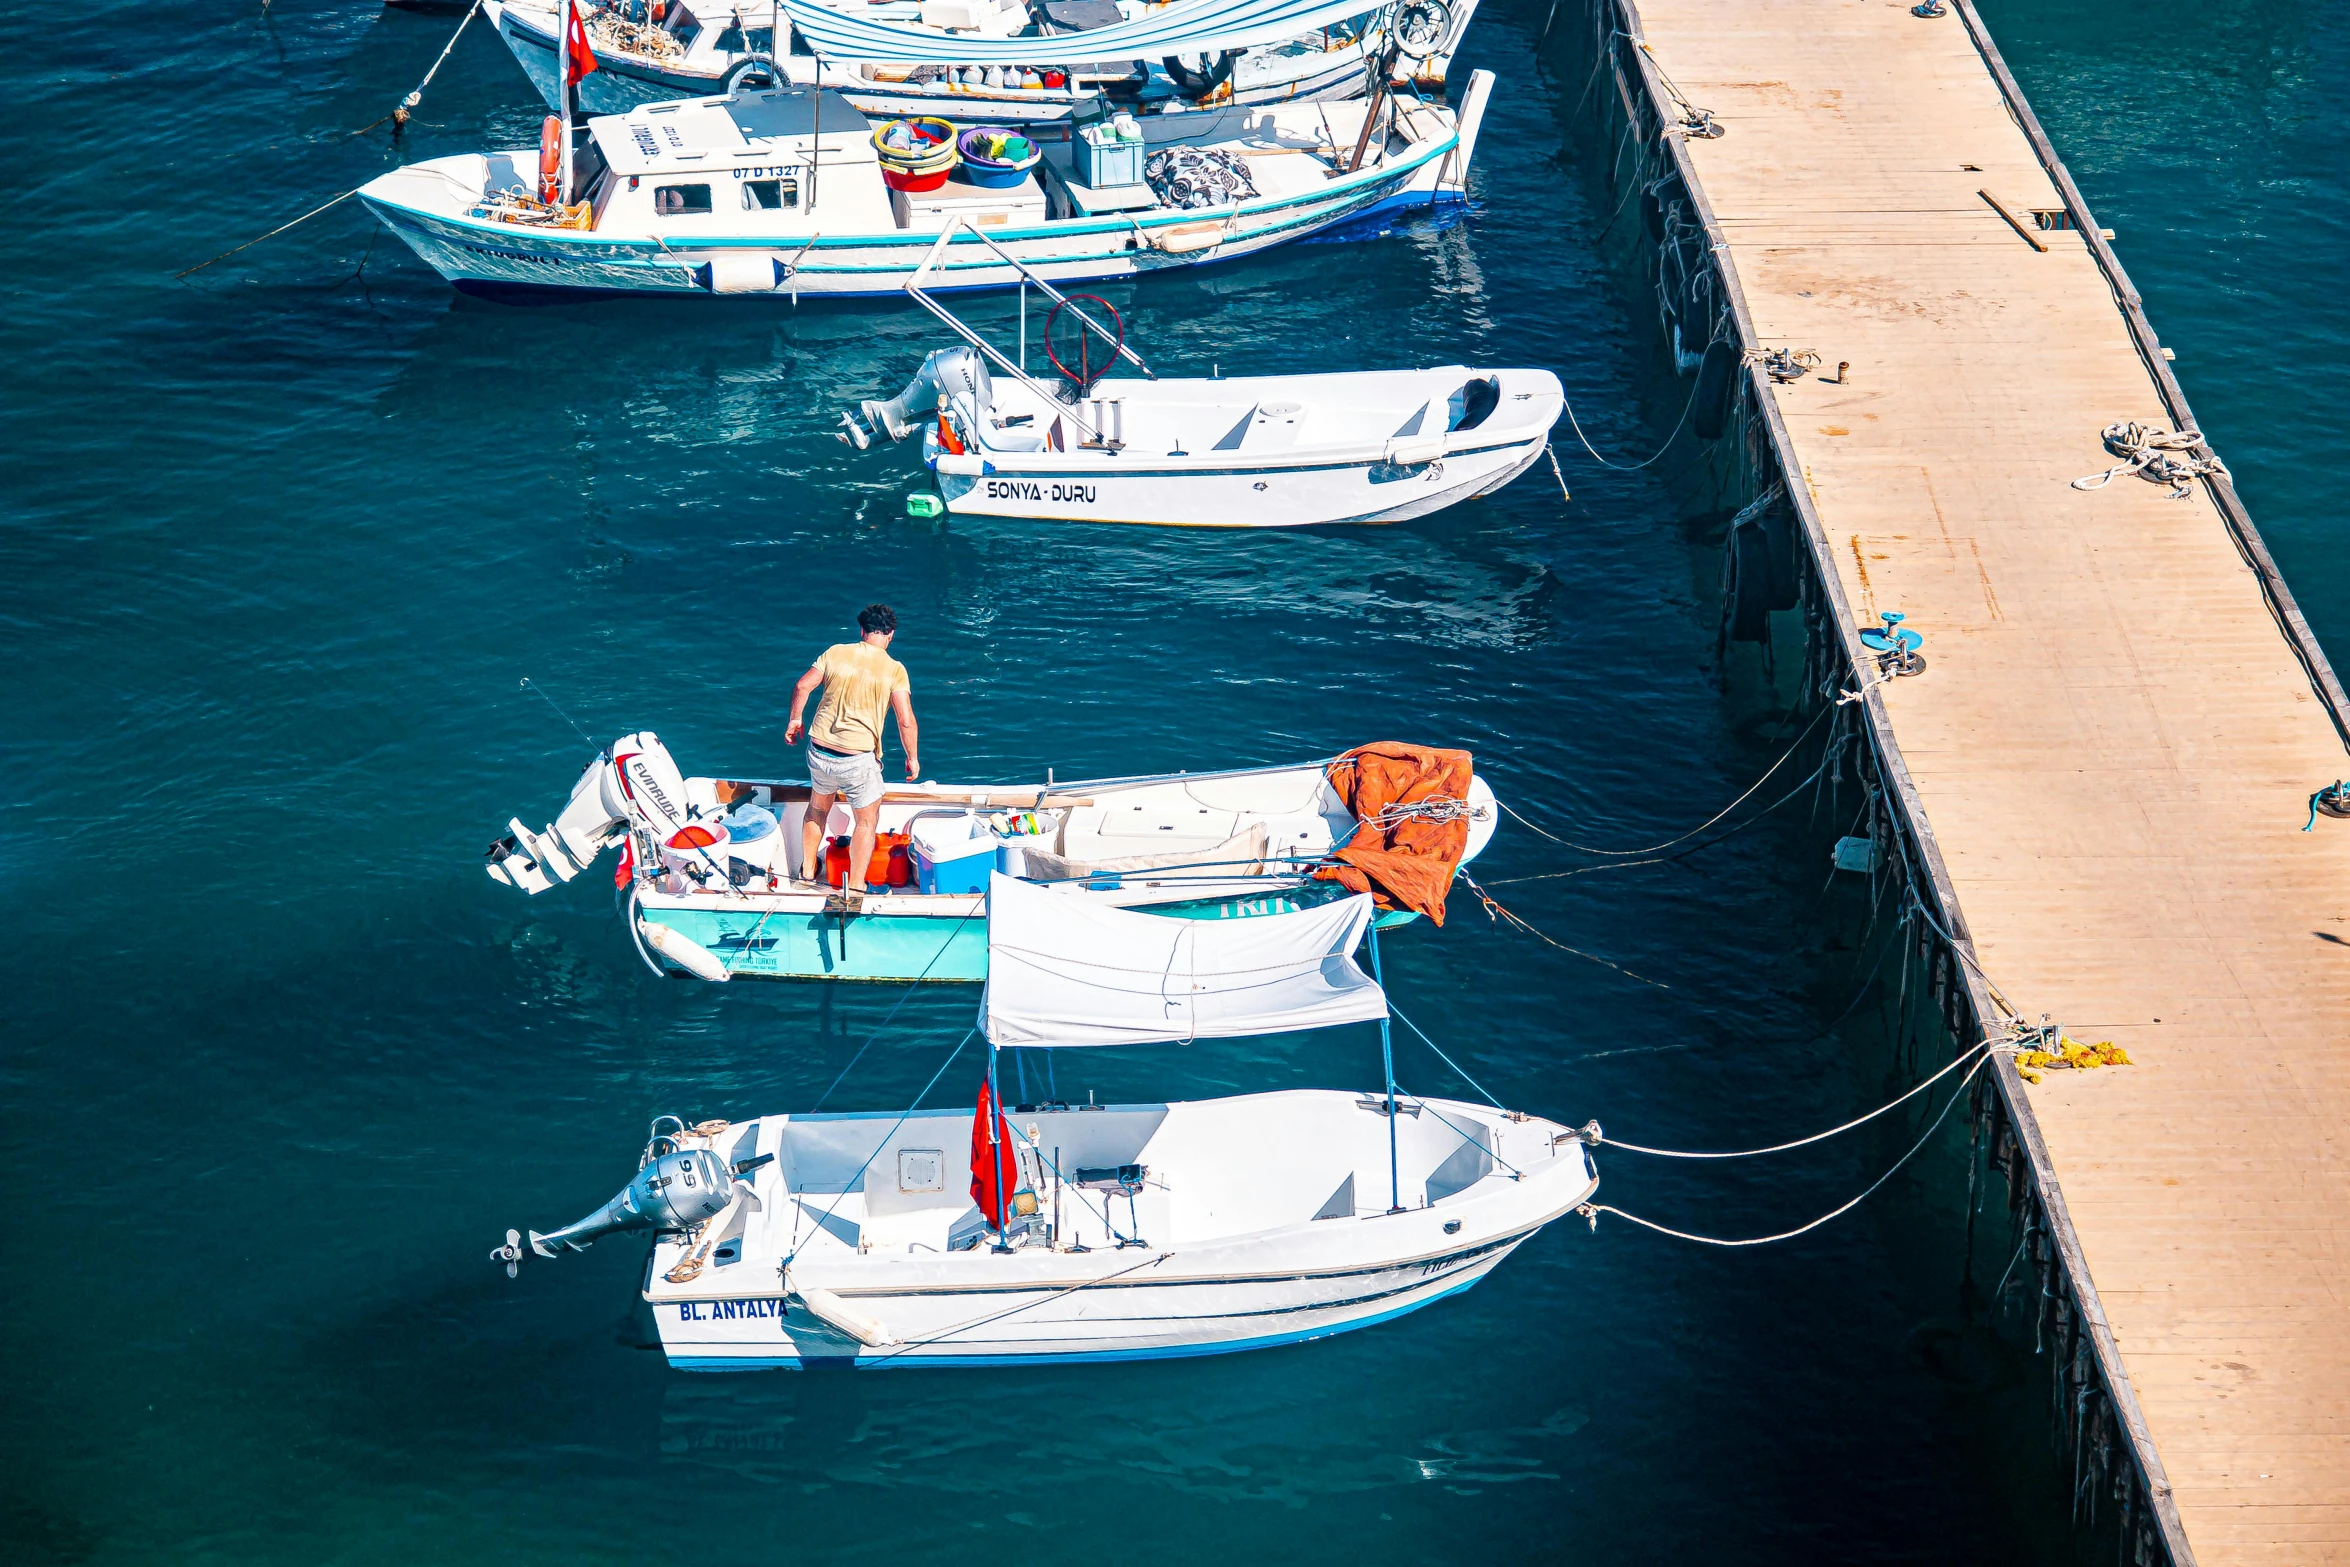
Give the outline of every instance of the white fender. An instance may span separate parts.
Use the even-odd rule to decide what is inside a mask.
[[[810,1314],[846,1335],[870,1347],[888,1347],[901,1342],[881,1321],[859,1310],[831,1291],[809,1286],[792,1284],[787,1281],[787,1290],[804,1305]]]
[[[668,959],[698,978],[723,983],[731,978],[730,972],[716,954],[671,927],[639,917],[638,927],[647,944]]]
[[[1458,151],[1453,176],[1445,182],[1465,190],[1470,166],[1495,77],[1493,71],[1481,69],[1472,71],[1464,99],[1456,120]]]
[[[1384,453],[1384,461],[1392,466],[1405,467],[1416,466],[1442,459],[1448,442],[1444,433],[1418,437],[1390,439]]]

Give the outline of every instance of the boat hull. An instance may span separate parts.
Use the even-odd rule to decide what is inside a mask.
[[[590,232],[529,228],[434,213],[362,192],[369,209],[428,265],[459,289],[480,293],[567,291],[612,294],[709,295],[719,259],[770,263],[773,288],[730,294],[731,298],[896,297],[930,254],[938,235],[916,231],[795,241],[704,239],[673,247],[657,239],[607,238]],[[1461,195],[1436,181],[1449,149],[1442,148],[1366,180],[1339,182],[1328,192],[1218,215],[1160,212],[1141,219],[1094,219],[995,232],[993,239],[1037,274],[1056,283],[1100,282],[1238,258],[1315,235],[1376,235],[1400,219],[1459,206]],[[974,237],[959,234],[933,268],[924,287],[934,293],[1018,287],[1022,274]],[[1205,229],[1221,224],[1221,242],[1192,246]]]
[[[939,473],[940,493],[952,513],[1026,519],[1225,528],[1270,528],[1409,520],[1499,489],[1539,458],[1547,443],[1547,430],[1505,441],[1446,453],[1441,459],[1405,466],[1387,464],[1375,455],[1303,468],[1266,466],[1214,469],[1136,466],[1124,470],[1109,463],[1022,462],[1019,456],[991,452],[983,476]]]
[[[823,70],[824,85],[837,89],[857,110],[878,120],[919,115],[940,116],[962,126],[1034,126],[1066,122],[1080,99],[1074,94],[967,87],[928,92],[912,86],[896,90],[841,70]],[[720,90],[721,72],[668,68],[642,58],[607,50],[598,54],[599,65],[577,85],[581,111],[588,114],[618,114],[648,104],[707,95]],[[1282,57],[1269,79],[1237,83],[1228,95],[1215,99],[1214,108],[1343,99],[1361,95],[1365,73],[1360,49],[1350,46],[1317,55]],[[511,9],[498,10],[498,32],[549,109],[560,110],[553,35]],[[813,73],[814,62],[801,56],[785,67],[789,74]],[[1442,87],[1442,77],[1423,74],[1415,82],[1426,91]]]
[[[949,904],[943,911],[915,913],[877,912],[848,915],[822,912],[820,898],[774,899],[714,907],[707,901],[641,896],[633,917],[671,930],[712,954],[729,978],[938,983],[978,983],[987,978],[988,926],[982,899],[917,899],[875,894],[868,906],[884,910],[916,902]],[[1244,918],[1292,912],[1305,905],[1294,896],[1258,894],[1151,910],[1165,917]],[[639,952],[658,972],[672,972],[657,948],[637,933]],[[1388,911],[1377,918],[1381,929],[1418,919],[1411,911]]]
[[[860,1294],[853,1303],[904,1327],[906,1348],[861,1346],[781,1296],[656,1305],[654,1313],[665,1353],[676,1370],[710,1372],[846,1367],[873,1369],[931,1366],[989,1367],[1129,1361],[1203,1356],[1302,1343],[1388,1322],[1472,1287],[1527,1237],[1523,1234],[1500,1243],[1384,1269],[1277,1281],[1200,1279],[1122,1290],[1116,1283],[1071,1293],[1066,1288],[1008,1292]],[[958,1333],[944,1342],[917,1342],[996,1311],[1007,1314],[990,1330]]]

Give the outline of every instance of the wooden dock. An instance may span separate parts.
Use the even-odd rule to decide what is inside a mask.
[[[2350,1564],[2350,821],[2308,820],[2311,792],[2346,775],[2343,697],[2230,490],[2198,483],[2184,500],[2130,475],[2088,492],[2067,482],[2109,466],[2099,430],[2122,419],[2169,429],[2186,409],[2119,266],[2092,226],[2049,227],[2086,212],[1971,10],[1920,19],[1903,0],[1621,0],[1605,9],[1649,54],[1628,90],[1618,42],[1615,91],[1653,94],[1755,346],[1817,352],[1818,369],[1770,390],[1772,435],[1803,479],[1806,532],[1854,620],[1898,609],[1924,634],[1928,671],[1869,692],[1871,711],[1892,736],[1921,837],[1984,977],[2023,1016],[2052,1015],[2074,1039],[2119,1042],[2135,1064],[2006,1084],[2016,1096],[2088,1322],[2174,1561]],[[1678,122],[1708,110],[1719,137],[1690,136]]]

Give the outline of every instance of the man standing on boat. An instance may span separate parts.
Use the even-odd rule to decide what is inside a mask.
[[[873,603],[858,613],[861,640],[830,647],[798,681],[792,695],[785,742],[797,744],[803,729],[801,716],[808,698],[821,683],[824,692],[807,730],[806,760],[813,789],[803,828],[803,867],[806,881],[823,882],[824,825],[836,798],[847,803],[854,821],[842,901],[852,906],[860,901],[874,844],[884,787],[881,765],[883,714],[894,712],[908,780],[919,777],[918,734],[907,670],[887,652],[898,626],[894,612],[886,605]]]

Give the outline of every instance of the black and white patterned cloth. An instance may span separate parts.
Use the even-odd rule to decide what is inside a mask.
[[[1260,195],[1242,158],[1226,150],[1179,146],[1153,153],[1144,164],[1145,182],[1163,205],[1181,209],[1215,208]]]

